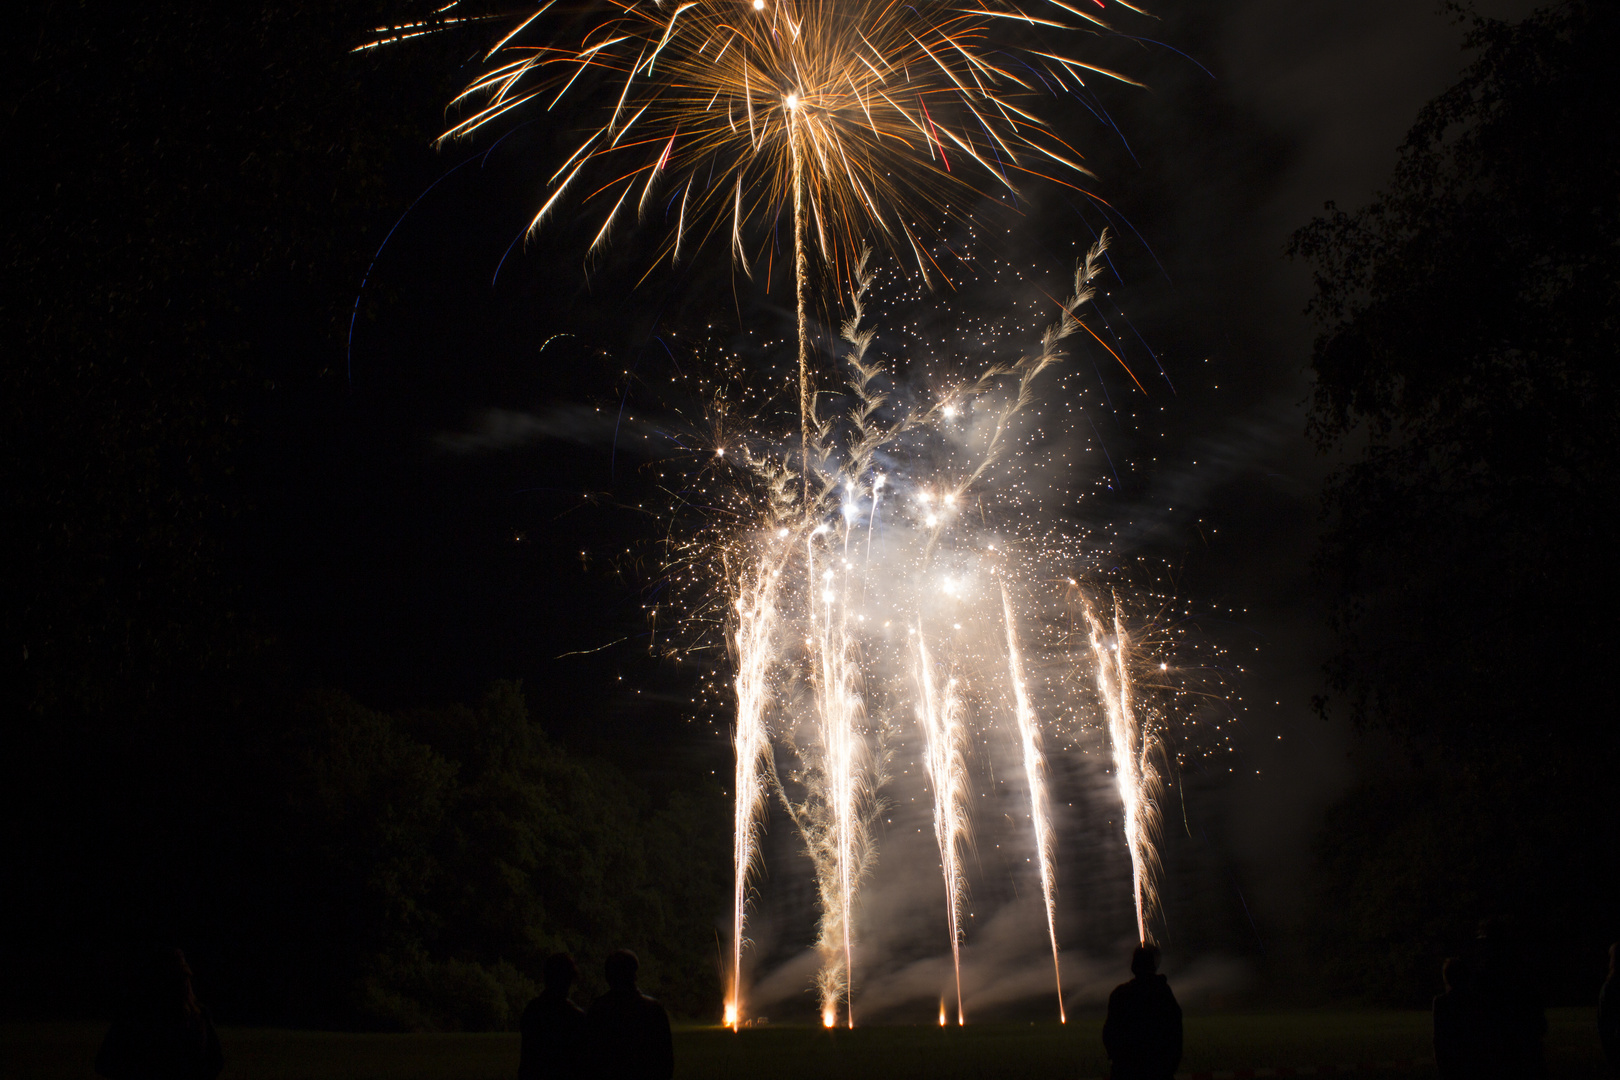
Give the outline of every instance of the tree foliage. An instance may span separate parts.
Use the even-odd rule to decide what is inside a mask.
[[[1316,561],[1339,640],[1319,709],[1346,709],[1358,723],[1390,732],[1413,754],[1407,771],[1350,797],[1330,828],[1324,901],[1339,954],[1386,976],[1361,971],[1351,982],[1381,994],[1431,960],[1440,936],[1418,932],[1417,916],[1461,926],[1498,912],[1590,942],[1616,930],[1589,889],[1614,887],[1618,827],[1605,801],[1620,743],[1606,680],[1616,575],[1612,554],[1620,447],[1616,352],[1620,313],[1620,86],[1613,59],[1620,35],[1615,6],[1571,0],[1512,24],[1473,17],[1466,44],[1478,54],[1460,81],[1421,110],[1386,191],[1355,213],[1334,209],[1295,234],[1291,252],[1312,264],[1317,288],[1311,308],[1323,326],[1311,363],[1317,380],[1309,424],[1320,444],[1351,456],[1325,489],[1326,533]],[[1537,841],[1509,842],[1534,821]]]
[[[1481,54],[1460,82],[1424,108],[1409,136],[1388,191],[1363,210],[1321,217],[1295,235],[1293,251],[1314,265],[1317,293],[1311,309],[1326,326],[1312,359],[1317,382],[1310,425],[1325,447],[1366,439],[1365,451],[1328,488],[1329,535],[1318,564],[1335,598],[1334,617],[1346,645],[1330,669],[1332,688],[1359,718],[1448,743],[1509,731],[1527,734],[1563,726],[1547,699],[1591,683],[1578,675],[1607,645],[1585,631],[1603,625],[1605,584],[1615,579],[1606,551],[1616,504],[1616,333],[1620,328],[1620,135],[1613,121],[1620,91],[1612,62],[1617,19],[1610,5],[1571,3],[1514,24],[1476,20],[1467,42]]]
[[[332,691],[307,699],[287,741],[287,862],[314,891],[305,897],[304,925],[333,925],[321,984],[339,991],[327,1008],[369,1026],[406,1030],[511,1028],[534,991],[541,962],[551,951],[568,950],[581,959],[587,988],[600,988],[592,961],[619,947],[633,947],[644,960],[643,984],[682,1014],[706,1014],[718,999],[714,920],[726,873],[723,801],[675,793],[659,806],[609,766],[572,757],[553,745],[530,719],[519,687],[496,684],[479,704],[385,715]]]

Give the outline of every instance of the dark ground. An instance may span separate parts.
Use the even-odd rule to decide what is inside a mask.
[[[745,1080],[761,1076],[780,1080],[997,1080],[1034,1077],[1096,1078],[1107,1074],[1099,1038],[1100,1016],[1074,1016],[1068,1024],[990,1024],[943,1030],[927,1026],[862,1028],[852,1032],[783,1027],[734,1033],[711,1027],[684,1027],[676,1030],[677,1080]],[[1183,1072],[1402,1062],[1402,1068],[1359,1071],[1365,1077],[1433,1077],[1433,1065],[1411,1063],[1429,1058],[1429,1015],[1423,1012],[1371,1011],[1320,1011],[1221,1014],[1189,1017]],[[515,1035],[352,1035],[237,1028],[220,1033],[227,1058],[224,1080],[503,1080],[515,1073],[518,1043]],[[0,1064],[11,1075],[48,1080],[86,1079],[102,1028],[84,1025],[0,1026]],[[1549,1038],[1550,1080],[1585,1080],[1603,1075],[1592,1010],[1553,1010]]]

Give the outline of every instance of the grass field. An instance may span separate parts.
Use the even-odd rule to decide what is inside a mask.
[[[1107,1075],[1099,1038],[1100,1016],[1078,1016],[1067,1025],[985,1024],[946,1030],[929,1027],[870,1027],[849,1032],[785,1026],[734,1033],[712,1028],[686,1027],[676,1031],[677,1080],[767,1078],[778,1080],[1005,1080],[1049,1077],[1070,1080]],[[380,1035],[228,1028],[221,1030],[229,1080],[513,1080],[519,1047],[515,1035]],[[1357,1064],[1428,1057],[1430,1020],[1426,1013],[1389,1011],[1297,1011],[1190,1016],[1187,1020],[1184,1071]],[[0,1076],[10,1080],[87,1080],[103,1026],[82,1024],[12,1025],[0,1026]],[[1555,1010],[1550,1013],[1549,1058],[1552,1077],[1586,1080],[1603,1076],[1593,1010]],[[1432,1065],[1388,1074],[1432,1078]]]

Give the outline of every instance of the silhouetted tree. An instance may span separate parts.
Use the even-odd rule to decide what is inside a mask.
[[[1620,41],[1620,15],[1612,5],[1574,0],[1512,24],[1473,18],[1466,43],[1479,54],[1459,82],[1421,110],[1388,187],[1369,207],[1319,218],[1294,235],[1291,252],[1312,264],[1317,287],[1311,309],[1324,326],[1311,362],[1317,380],[1310,427],[1322,446],[1351,456],[1325,489],[1326,533],[1316,561],[1339,640],[1319,709],[1346,709],[1358,723],[1390,732],[1410,751],[1413,769],[1352,795],[1331,821],[1324,899],[1341,934],[1340,961],[1354,984],[1377,993],[1424,997],[1446,947],[1440,934],[1466,932],[1480,915],[1513,911],[1538,933],[1559,929],[1595,943],[1604,935],[1598,890],[1615,888],[1617,823],[1600,799],[1618,743],[1604,672],[1612,652],[1613,522],[1620,517],[1617,335],[1620,313],[1620,79],[1611,60]]]
[[[299,922],[313,949],[311,991],[334,990],[315,1019],[408,1029],[515,1027],[547,955],[561,950],[600,957],[628,942],[648,957],[647,983],[682,1013],[710,1012],[720,993],[712,957],[714,916],[723,904],[726,872],[725,807],[719,797],[700,802],[678,794],[658,806],[610,766],[570,756],[549,741],[529,716],[518,685],[497,683],[477,705],[388,714],[365,708],[341,693],[317,694],[304,705],[290,742],[288,872],[307,889]]]

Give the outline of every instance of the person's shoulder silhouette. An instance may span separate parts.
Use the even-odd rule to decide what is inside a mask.
[[[1490,1013],[1489,1004],[1482,994],[1475,964],[1466,958],[1452,957],[1443,962],[1442,974],[1445,991],[1434,999],[1432,1008],[1433,1044],[1437,1070],[1441,1080],[1486,1080],[1503,1075],[1505,1060],[1499,1032]]]
[[[1611,1070],[1620,1075],[1620,980],[1617,976],[1617,963],[1620,959],[1620,941],[1610,945],[1608,975],[1599,993],[1598,1024],[1600,1037],[1605,1056]]]
[[[1183,1041],[1182,1013],[1165,976],[1157,973],[1160,956],[1157,946],[1145,944],[1134,950],[1131,963],[1132,980],[1117,987],[1110,996],[1103,1034],[1105,1049],[1112,1063],[1111,1073],[1114,1080],[1170,1080],[1181,1058]]]
[[[1466,956],[1489,1036],[1488,1053],[1500,1063],[1500,1074],[1520,1080],[1532,1080],[1545,1074],[1544,1041],[1547,1030],[1546,1014],[1510,924],[1496,918],[1481,921],[1477,935]]]
[[[569,999],[569,990],[577,975],[577,969],[572,958],[563,952],[548,956],[543,968],[544,991],[526,1007],[521,1019],[520,1080],[571,1080],[580,1074],[580,1059],[584,1035],[585,1013]]]
[[[587,1045],[586,1071],[602,1080],[669,1080],[673,1073],[673,1045],[668,1015],[661,1004],[640,992],[635,983],[639,962],[633,952],[620,949],[606,959],[603,970],[610,990],[592,1003],[586,1017]]]
[[[214,1080],[223,1069],[223,1054],[211,1018],[198,1003],[193,990],[191,971],[180,949],[163,948],[144,957],[135,966],[123,1008],[104,1039],[95,1061],[96,1073],[112,1080]]]

